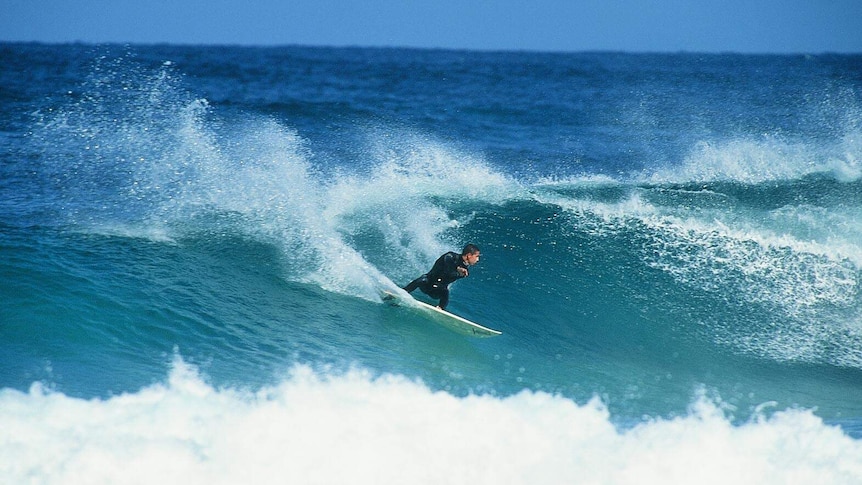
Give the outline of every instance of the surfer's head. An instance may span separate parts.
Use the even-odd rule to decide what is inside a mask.
[[[475,265],[478,261],[480,257],[480,250],[476,245],[472,244],[467,244],[462,251],[462,259],[469,265]]]

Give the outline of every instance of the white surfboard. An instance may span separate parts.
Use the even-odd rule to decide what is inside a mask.
[[[441,324],[459,333],[476,337],[491,337],[501,335],[500,331],[485,327],[454,314],[410,297],[406,302],[407,294],[401,295],[388,291],[383,290],[382,295],[383,300],[395,306],[407,306],[417,308],[436,322]]]

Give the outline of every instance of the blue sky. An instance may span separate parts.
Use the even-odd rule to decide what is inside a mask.
[[[791,53],[862,52],[862,0],[530,0],[71,0],[0,0],[0,40],[9,41],[276,45],[389,46],[466,49],[566,51],[603,50],[642,52],[690,51],[698,52]]]

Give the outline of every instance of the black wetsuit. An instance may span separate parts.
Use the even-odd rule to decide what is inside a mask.
[[[430,271],[411,282],[403,289],[409,293],[418,288],[423,292],[432,298],[439,299],[439,307],[445,309],[449,301],[449,285],[458,279],[463,278],[465,274],[460,273],[457,268],[462,266],[465,270],[469,267],[464,261],[461,255],[455,252],[447,252],[438,258]]]

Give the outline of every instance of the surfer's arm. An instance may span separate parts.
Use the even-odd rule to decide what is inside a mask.
[[[442,267],[445,281],[454,281],[460,278],[466,277],[469,275],[467,268],[461,265],[460,256],[453,252],[447,254],[442,258],[444,259]]]

